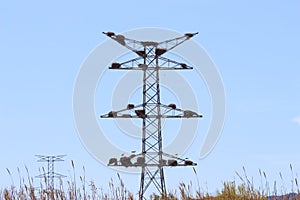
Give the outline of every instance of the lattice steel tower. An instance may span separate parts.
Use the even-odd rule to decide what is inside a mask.
[[[101,116],[101,118],[138,118],[142,119],[142,152],[138,154],[133,154],[129,156],[122,156],[119,160],[116,158],[110,158],[108,166],[142,167],[139,195],[140,200],[144,199],[144,194],[148,187],[152,184],[156,187],[160,194],[166,196],[166,190],[164,174],[164,167],[169,166],[195,166],[197,164],[187,159],[183,159],[163,152],[162,141],[161,118],[198,118],[203,116],[192,111],[179,109],[175,104],[165,105],[161,103],[160,94],[159,70],[187,70],[193,68],[186,64],[177,62],[161,56],[198,33],[187,33],[180,37],[161,42],[145,41],[138,41],[129,39],[122,35],[118,35],[112,32],[102,32],[106,35],[120,44],[138,55],[138,57],[122,63],[113,63],[109,69],[124,70],[140,70],[143,74],[143,101],[141,105],[128,104],[126,108],[118,111],[111,111],[107,114]]]
[[[67,155],[55,155],[57,156],[50,155],[52,156],[46,155],[37,155],[35,156],[39,158],[37,161],[40,162],[47,162],[47,171],[43,174],[39,174],[41,175],[36,176],[36,178],[46,178],[46,189],[49,190],[53,190],[54,188],[54,178],[62,178],[67,177],[63,175],[58,173],[55,173],[54,163],[58,161],[63,161],[65,160],[61,159]]]

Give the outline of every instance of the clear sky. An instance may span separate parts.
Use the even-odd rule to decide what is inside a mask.
[[[6,187],[12,183],[5,169],[8,168],[14,175],[14,181],[18,184],[17,167],[21,169],[22,175],[26,176],[24,165],[28,166],[31,176],[38,175],[41,164],[36,162],[35,154],[67,154],[66,162],[57,164],[57,171],[69,176],[71,168],[70,160],[74,160],[79,175],[83,175],[82,166],[86,167],[86,179],[95,181],[98,186],[106,188],[111,178],[117,180],[116,172],[99,163],[89,154],[81,143],[75,128],[72,107],[72,99],[74,84],[81,65],[92,50],[107,39],[101,32],[110,31],[120,32],[143,27],[157,27],[171,29],[181,32],[200,32],[194,40],[206,50],[216,65],[222,77],[226,94],[226,118],[222,136],[213,151],[205,159],[197,160],[200,141],[200,136],[186,154],[196,159],[199,183],[203,189],[208,188],[211,193],[221,186],[222,182],[236,179],[235,171],[242,172],[242,166],[246,168],[248,175],[258,181],[259,169],[265,171],[270,182],[278,178],[281,171],[289,188],[291,176],[288,165],[293,164],[295,173],[300,171],[300,150],[299,146],[300,132],[300,50],[300,1],[295,0],[285,1],[201,1],[157,1],[58,1],[11,1],[1,2],[0,11],[0,125],[1,142],[0,147],[0,187]],[[191,168],[166,170],[168,189],[176,188],[181,181],[192,181],[196,184],[196,178]],[[137,192],[139,183],[139,175],[121,174],[125,183],[132,192]]]

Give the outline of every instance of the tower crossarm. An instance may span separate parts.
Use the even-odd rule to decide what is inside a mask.
[[[175,104],[163,105],[165,104],[150,104],[150,103],[147,105],[150,110],[152,109],[150,108],[154,109],[158,106],[160,106],[161,111],[160,115],[157,115],[152,112],[148,113],[146,113],[144,109],[143,111],[143,106],[142,104],[138,105],[128,104],[127,108],[115,111],[111,111],[108,113],[100,116],[100,118],[143,118],[141,119],[148,118],[198,118],[202,118],[202,115],[190,110],[185,110],[177,108]]]
[[[151,51],[155,49],[155,55],[158,57],[176,47],[192,37],[197,34],[198,34],[198,32],[194,33],[187,33],[182,36],[175,38],[163,41],[164,42],[144,41],[140,41],[127,38],[123,35],[119,34],[115,34],[114,32],[104,32],[102,33],[106,35],[128,49],[142,57],[145,58],[154,51]],[[149,49],[146,51],[147,47]]]
[[[126,70],[141,70],[152,69],[167,70],[181,70],[192,69],[194,68],[184,63],[179,62],[163,57],[158,57],[157,60],[159,64],[159,66],[153,65],[155,64],[149,63],[148,65],[144,64],[143,63],[143,58],[139,57],[121,63],[117,63],[117,62],[112,63],[109,69]],[[149,56],[146,58],[152,59],[156,56],[152,55],[154,56]]]
[[[59,173],[55,173],[51,174],[47,173],[45,173],[35,176],[35,178],[45,178],[43,177],[49,178],[50,176],[54,178],[64,178],[68,177]]]
[[[54,161],[52,162],[60,161],[64,161],[63,158],[64,157],[67,155],[60,155],[52,156],[38,155],[34,155],[40,159],[36,161],[41,162]]]
[[[197,34],[199,33],[197,32],[195,33],[187,33],[180,37],[179,37],[172,39],[171,39],[158,43],[156,50],[156,51],[158,55],[159,56],[173,49],[184,42],[191,38]]]
[[[159,166],[164,167],[164,166],[168,167],[187,166],[195,166],[198,164],[187,158],[181,158],[176,155],[172,155],[164,152],[162,152],[162,160],[157,163],[154,163],[157,161],[152,161],[158,158],[157,157],[158,153],[156,152],[148,152],[147,154],[141,153],[136,154],[134,150],[134,153],[133,153],[129,155],[122,154],[120,158],[114,157],[109,160],[108,166],[121,167],[134,167],[143,166],[154,167]],[[149,159],[145,159],[146,157],[151,158]]]
[[[144,58],[147,56],[145,48],[149,47],[153,49],[159,44],[157,42],[147,41],[140,41],[127,38],[123,35],[119,34],[115,34],[114,32],[103,32],[103,33],[123,46],[127,48],[133,52]]]

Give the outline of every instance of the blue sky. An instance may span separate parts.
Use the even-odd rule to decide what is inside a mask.
[[[111,177],[116,179],[116,171],[107,168],[95,160],[82,145],[76,131],[73,119],[72,102],[73,89],[77,74],[83,61],[95,47],[107,39],[101,32],[110,30],[120,32],[143,27],[156,27],[172,29],[182,33],[200,31],[195,39],[208,53],[216,65],[223,79],[226,95],[226,120],[222,135],[217,145],[211,154],[203,160],[198,160],[198,178],[202,187],[208,187],[211,192],[220,187],[222,181],[234,180],[236,171],[241,172],[244,165],[249,175],[257,178],[259,168],[266,172],[271,183],[274,179],[279,179],[279,171],[285,175],[288,186],[291,178],[289,170],[290,162],[294,167],[295,171],[300,172],[299,145],[300,119],[300,63],[299,59],[300,33],[300,2],[295,0],[285,2],[279,1],[228,1],[224,2],[214,1],[155,1],[148,2],[132,1],[91,1],[87,2],[79,1],[12,1],[2,2],[0,8],[0,86],[1,90],[0,109],[0,131],[1,135],[0,156],[0,166],[1,188],[11,184],[6,168],[17,174],[17,167],[24,171],[24,165],[28,166],[31,176],[37,175],[40,164],[36,162],[35,154],[67,154],[66,162],[57,164],[62,173],[68,175],[71,168],[70,160],[74,160],[80,175],[83,164],[87,172],[87,179],[93,179],[100,186],[106,188]],[[175,188],[180,181],[197,181],[191,169],[171,169],[166,172],[168,189]],[[124,181],[133,192],[137,191],[139,179],[138,175],[122,174]],[[197,159],[199,140],[187,153]],[[181,172],[182,177],[174,176]]]

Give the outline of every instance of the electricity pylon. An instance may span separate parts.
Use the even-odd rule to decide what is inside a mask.
[[[53,190],[54,188],[54,178],[62,178],[66,177],[66,176],[56,173],[55,172],[54,167],[54,163],[58,161],[63,161],[65,160],[61,159],[67,155],[55,155],[57,156],[50,155],[52,156],[46,155],[37,155],[35,156],[39,158],[37,161],[40,162],[47,162],[47,171],[44,173],[37,176],[35,177],[38,178],[46,178],[46,189],[49,190]]]
[[[161,103],[160,94],[159,70],[188,70],[193,68],[184,63],[177,62],[161,56],[186,41],[198,33],[187,33],[180,37],[161,42],[145,41],[139,41],[127,38],[125,36],[111,32],[102,32],[106,35],[131,51],[138,55],[138,57],[122,63],[113,62],[109,69],[122,70],[140,70],[143,74],[143,100],[142,104],[136,105],[132,104],[128,104],[126,108],[116,111],[111,111],[100,118],[138,118],[142,119],[142,149],[141,153],[128,156],[122,156],[119,160],[116,158],[110,158],[108,166],[142,167],[139,195],[140,200],[144,199],[145,192],[152,183],[162,196],[166,196],[166,190],[164,172],[164,167],[169,166],[195,166],[197,164],[187,159],[183,159],[163,152],[162,141],[162,135],[161,122],[162,118],[198,118],[203,116],[193,111],[178,109],[175,104],[165,105]]]

